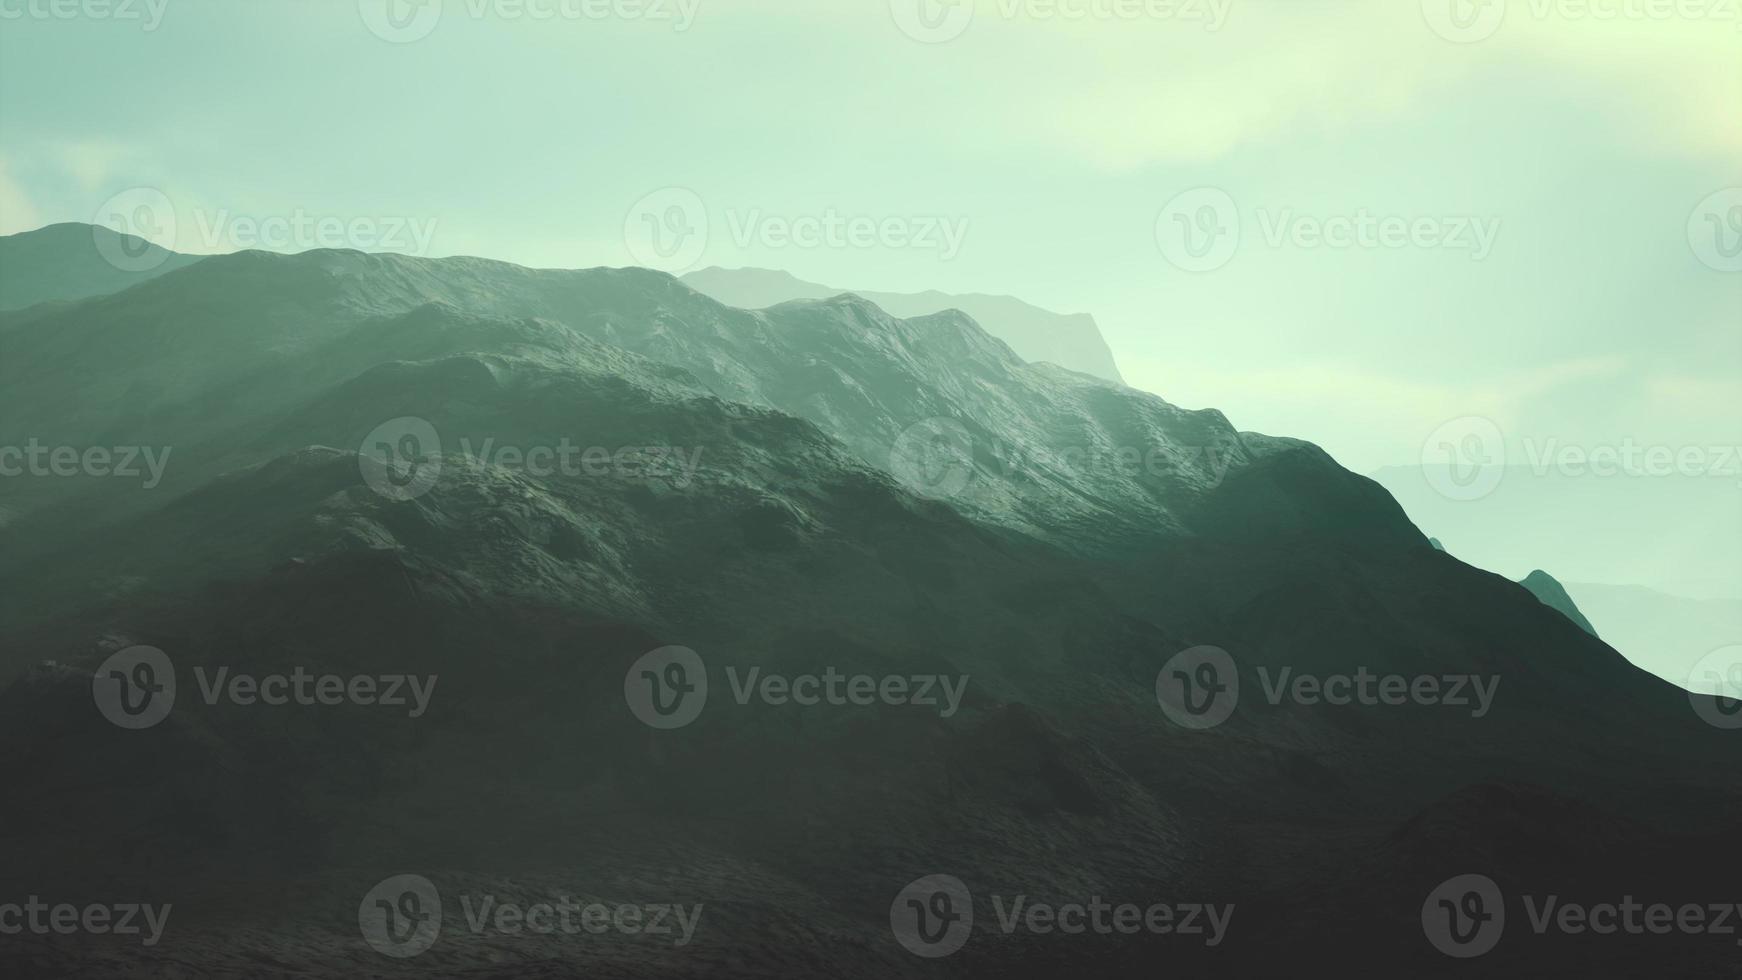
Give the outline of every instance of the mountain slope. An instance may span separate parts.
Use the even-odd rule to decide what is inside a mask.
[[[898,318],[924,317],[953,309],[962,311],[982,325],[989,333],[1007,343],[1022,359],[1032,362],[1048,362],[1113,382],[1124,383],[1113,356],[1092,316],[1085,314],[1057,314],[1012,297],[981,294],[949,294],[936,291],[901,293],[836,289],[800,280],[783,271],[750,268],[734,269],[710,267],[682,275],[685,284],[728,305],[748,309],[760,309],[800,299],[826,299],[853,291]]]
[[[208,475],[223,447],[209,441],[240,418],[270,417],[311,387],[335,382],[385,357],[454,353],[447,334],[396,330],[392,321],[431,305],[510,320],[545,320],[589,339],[683,369],[719,398],[781,410],[811,420],[873,466],[893,470],[913,487],[985,520],[1071,548],[1095,552],[1221,525],[1229,518],[1217,499],[1246,499],[1236,525],[1257,533],[1284,533],[1324,525],[1414,544],[1421,538],[1383,492],[1305,443],[1237,432],[1218,411],[1182,411],[1151,395],[1042,364],[1027,364],[959,312],[902,321],[853,295],[747,312],[725,307],[663,274],[642,270],[539,271],[480,259],[429,259],[317,250],[292,257],[254,251],[220,256],[71,310],[47,312],[6,328],[7,359],[0,366],[0,439],[41,438],[72,445],[171,445],[184,461],[166,478],[172,490]],[[0,500],[15,518],[42,504],[45,485],[10,489]],[[27,370],[26,364],[79,362],[77,379]],[[63,496],[77,481],[51,487]]]
[[[1532,572],[1519,583],[1546,605],[1560,612],[1592,636],[1599,636],[1596,630],[1561,584],[1547,573],[1539,569]]]
[[[71,445],[163,444],[176,449],[160,486],[37,475],[0,484],[24,518],[0,529],[0,825],[0,863],[18,894],[113,895],[175,903],[171,932],[152,949],[49,934],[8,937],[0,957],[12,974],[892,977],[1057,976],[1088,947],[1099,975],[1284,976],[1311,962],[1374,975],[1439,976],[1458,966],[1424,944],[1421,897],[1451,875],[1481,870],[1512,890],[1585,888],[1591,867],[1619,860],[1628,895],[1721,895],[1740,869],[1728,846],[1741,800],[1730,739],[1689,702],[1514,584],[1430,548],[1384,493],[1304,443],[1238,433],[1222,419],[1044,365],[1027,365],[958,315],[899,320],[856,297],[735,311],[645,270],[537,272],[499,263],[322,253],[217,257],[116,294],[5,321],[0,362],[0,445],[27,432]],[[958,420],[972,438],[1056,454],[1090,439],[1227,446],[1225,469],[1185,463],[1162,479],[1049,460],[1005,471],[989,448],[955,494],[899,464],[900,430],[925,411]],[[998,929],[990,895],[1051,901],[1234,902],[1233,932],[1215,948],[1179,935],[1060,936]],[[472,929],[460,907],[478,900],[700,903],[706,910],[694,942]],[[1618,963],[1657,962],[1656,975],[1714,976],[1734,964],[1732,943],[1536,940],[1521,929],[1480,965],[1487,976],[1601,975]],[[236,676],[435,677],[425,713],[377,704],[270,704],[206,695],[203,677],[223,668]],[[969,944],[943,960],[911,956],[891,933],[891,901],[917,877],[957,874],[981,901]],[[359,904],[382,879],[411,872],[440,886],[447,917],[434,947],[404,961],[378,955],[359,937]],[[153,729],[122,730],[98,713],[93,692],[107,657],[141,642],[165,651],[178,681],[174,709]],[[1182,650],[1223,648],[1242,686],[1226,722],[1198,731],[1174,723],[1157,698]],[[786,679],[824,675],[960,681],[959,701],[805,704],[742,679],[749,670]],[[1330,703],[1273,678],[1281,674],[1494,682],[1487,708],[1421,701]],[[644,656],[676,644],[696,652],[710,689],[691,723],[655,729],[635,714]]]
[[[201,257],[176,253],[141,239],[102,227],[75,223],[61,223],[14,235],[0,236],[0,310],[18,310],[43,302],[76,300],[115,292],[198,261]]]

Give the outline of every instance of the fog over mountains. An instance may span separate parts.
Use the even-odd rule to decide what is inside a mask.
[[[1013,297],[978,294],[952,294],[935,291],[908,293],[842,290],[804,281],[782,271],[750,268],[734,269],[710,267],[682,275],[685,284],[728,305],[755,310],[799,299],[824,299],[853,291],[895,317],[919,317],[954,309],[968,314],[994,336],[1005,342],[1024,360],[1049,362],[1100,378],[1124,383],[1112,354],[1093,317],[1087,314],[1058,314],[1031,305]]]
[[[1087,938],[1000,926],[1009,899],[1233,907],[1218,933],[1108,930],[1089,954],[1099,975],[1287,976],[1307,961],[1395,977],[1463,975],[1423,937],[1423,900],[1454,876],[1480,872],[1510,895],[1723,899],[1738,878],[1731,838],[1742,800],[1728,700],[1686,693],[1640,669],[1527,588],[1435,549],[1386,490],[1301,440],[1242,431],[1217,411],[1187,411],[1115,381],[1025,358],[966,311],[907,316],[851,293],[740,309],[648,269],[534,270],[490,260],[315,251],[212,256],[111,292],[95,281],[0,318],[0,446],[42,448],[0,483],[0,726],[5,875],[19,894],[108,895],[175,906],[153,946],[29,934],[0,944],[13,975],[735,976],[1056,976],[1083,966]],[[1482,974],[1715,976],[1734,967],[1734,943],[1718,937],[1532,935],[1521,909]],[[584,904],[694,909],[693,932],[543,934],[470,924],[477,897],[526,905],[570,895]],[[977,911],[949,956],[921,955],[893,922],[905,889],[939,874],[960,880]],[[377,887],[410,873],[432,883],[441,932],[407,956],[366,926]],[[39,231],[5,240],[4,262],[69,269],[89,243]],[[370,678],[368,698],[261,701],[273,677]],[[123,658],[141,644],[161,650],[174,683]],[[418,678],[419,700],[385,701],[389,678]],[[122,715],[100,710],[118,683]],[[155,723],[126,728],[141,702]]]

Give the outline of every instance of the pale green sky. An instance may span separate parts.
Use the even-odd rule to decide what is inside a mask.
[[[696,264],[782,267],[806,279],[867,289],[1008,292],[1063,311],[1094,312],[1130,381],[1188,407],[1218,406],[1243,427],[1313,439],[1357,470],[1418,462],[1423,443],[1444,421],[1474,414],[1495,419],[1509,442],[1742,444],[1742,277],[1727,257],[1742,237],[1742,195],[1705,200],[1742,182],[1742,30],[1727,1],[1687,0],[1668,18],[1644,0],[1554,4],[1541,0],[1205,0],[1178,5],[1117,0],[986,0],[968,11],[933,0],[453,0],[386,18],[385,0],[150,0],[0,0],[0,232],[94,217],[114,195],[141,187],[160,190],[175,211],[176,248],[205,253],[243,245],[247,222],[301,217],[409,221],[396,244],[436,255],[479,254],[549,267],[635,264],[625,218],[651,191],[681,186],[701,200],[710,229]],[[1181,193],[1203,186],[1225,191],[1243,232],[1231,260],[1212,271],[1182,272],[1157,241],[1181,230],[1163,211]],[[1425,225],[1442,246],[1326,248],[1303,236],[1359,216]],[[891,227],[868,243],[801,247],[779,240],[781,222],[833,214]],[[924,234],[935,218],[962,232],[954,248]]]

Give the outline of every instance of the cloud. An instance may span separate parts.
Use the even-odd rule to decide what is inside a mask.
[[[24,190],[11,176],[6,158],[0,155],[0,235],[9,235],[41,227],[44,223],[37,210]]]

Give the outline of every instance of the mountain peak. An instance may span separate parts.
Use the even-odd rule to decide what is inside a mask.
[[[1542,569],[1534,570],[1519,583],[1546,605],[1560,612],[1592,636],[1599,635],[1593,626],[1558,580]]]

